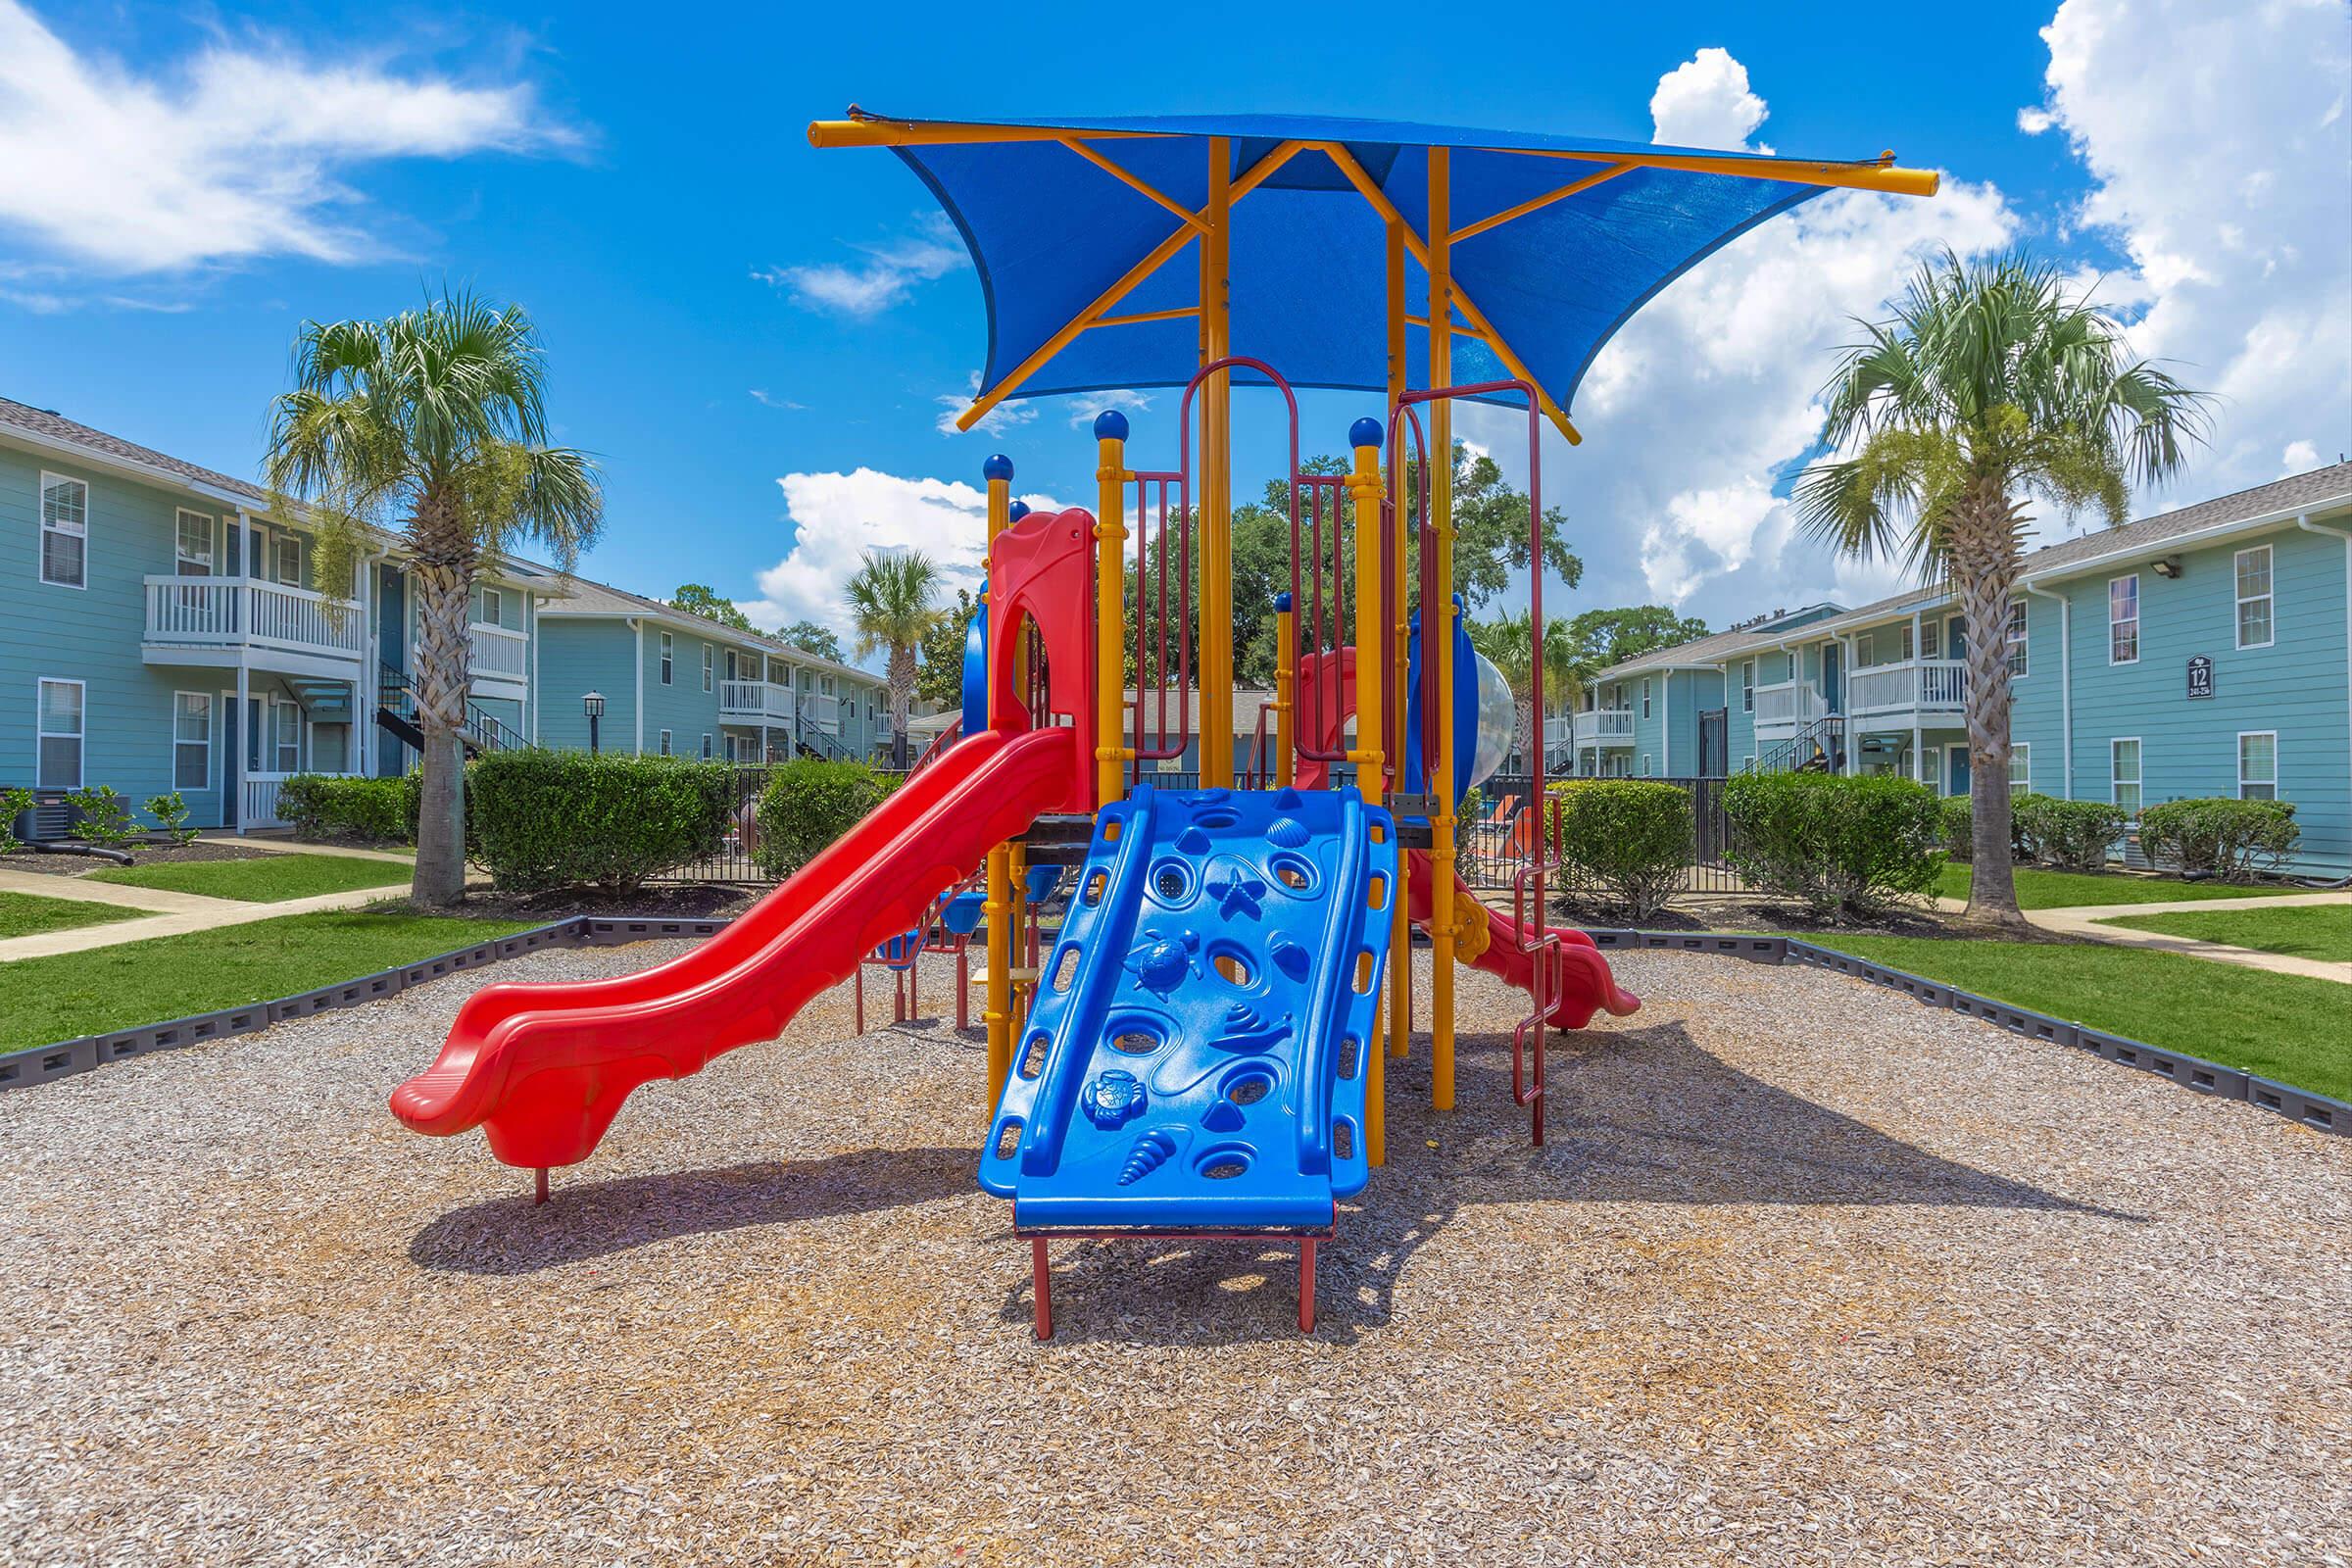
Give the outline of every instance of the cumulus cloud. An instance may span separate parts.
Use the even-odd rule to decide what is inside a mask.
[[[1768,145],[1749,146],[1747,138],[1769,114],[1764,100],[1751,91],[1746,68],[1722,47],[1700,48],[1690,60],[1662,75],[1649,103],[1654,128],[1653,143],[1710,149],[1772,152]]]
[[[2140,498],[2143,505],[2207,496],[2278,477],[2283,446],[2290,468],[2343,451],[2352,437],[2352,117],[2346,116],[2352,43],[2338,0],[2276,0],[2258,7],[2218,9],[2184,0],[2066,0],[2041,35],[2050,49],[2045,101],[2020,115],[2022,128],[2063,134],[2094,181],[2073,221],[2120,250],[2131,268],[2102,298],[2124,295],[2140,307],[2132,336],[2138,353],[2166,360],[2190,384],[2219,394],[2213,444],[2166,498]]]
[[[805,309],[856,318],[870,318],[910,297],[916,286],[969,266],[969,256],[943,216],[934,213],[922,219],[916,232],[884,242],[852,246],[863,257],[859,262],[769,267],[753,271],[754,278],[783,291]]]
[[[901,476],[861,467],[849,472],[793,472],[777,479],[794,532],[791,545],[780,561],[759,573],[759,599],[741,607],[760,625],[785,625],[807,617],[842,632],[847,647],[853,630],[841,591],[867,550],[918,549],[940,565],[948,598],[959,587],[976,591],[983,579],[986,491],[968,483]],[[1048,496],[1024,497],[1033,508],[1049,511],[1057,505]]]
[[[575,147],[580,134],[546,112],[525,84],[470,84],[423,74],[400,74],[372,62],[315,59],[274,44],[205,49],[166,76],[144,76],[114,61],[77,54],[16,0],[0,0],[0,230],[14,230],[67,263],[56,274],[66,280],[92,269],[116,275],[167,271],[276,254],[348,264],[384,251],[358,220],[364,204],[345,176],[360,165],[400,158],[452,159],[481,152],[543,153]]]
[[[1034,421],[1039,416],[1039,404],[1033,400],[1009,400],[998,404],[973,423],[968,432],[959,428],[956,421],[979,394],[982,380],[977,370],[967,377],[967,391],[943,393],[932,399],[941,411],[934,425],[942,435],[953,436],[969,433],[996,435]]]

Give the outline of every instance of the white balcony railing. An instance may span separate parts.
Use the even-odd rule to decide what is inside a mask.
[[[1922,713],[1952,714],[1965,710],[1967,684],[1964,662],[1943,660],[1910,661],[1856,669],[1849,676],[1847,705],[1850,714],[1877,716]]]
[[[1565,712],[1555,712],[1546,715],[1544,726],[1544,737],[1547,748],[1568,741],[1572,733],[1572,716]]]
[[[1631,745],[1635,737],[1635,716],[1632,709],[1600,709],[1577,712],[1574,716],[1574,740],[1576,745]]]
[[[790,723],[793,716],[793,695],[788,687],[775,683],[751,680],[724,680],[719,683],[719,707],[722,717],[761,720],[773,723]]]
[[[839,698],[835,696],[808,692],[800,697],[800,712],[803,721],[827,733],[839,733]]]
[[[1753,725],[1758,738],[1787,737],[1802,726],[1826,715],[1828,707],[1820,692],[1808,682],[1788,681],[1754,688]]]
[[[250,646],[356,660],[367,653],[361,607],[349,601],[337,602],[311,590],[244,579],[151,575],[144,578],[146,605],[145,641],[183,647],[227,647]]]
[[[469,665],[472,676],[520,682],[528,677],[528,639],[525,634],[501,627],[477,622],[470,626],[471,650]]]

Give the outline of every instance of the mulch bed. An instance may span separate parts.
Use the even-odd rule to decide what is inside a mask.
[[[1700,905],[1662,909],[1637,922],[1622,908],[1580,900],[1555,901],[1554,908],[1567,922],[1584,929],[1636,927],[1659,931],[1785,931],[1831,938],[1840,935],[1878,935],[1911,937],[1950,938],[1968,935],[1949,918],[1930,910],[1891,910],[1873,919],[1823,920],[1795,903],[1722,897]]]
[[[270,852],[219,841],[200,840],[186,845],[136,842],[114,846],[131,855],[133,864],[138,866],[196,861],[243,860],[267,858]],[[108,858],[73,853],[53,854],[16,853],[0,857],[0,869],[69,877],[80,876],[119,863]]]
[[[715,884],[648,887],[631,894],[610,894],[594,888],[568,888],[528,895],[497,894],[484,889],[470,891],[460,912],[472,917],[548,921],[583,914],[643,916],[658,918],[728,918],[752,906],[768,889]]]

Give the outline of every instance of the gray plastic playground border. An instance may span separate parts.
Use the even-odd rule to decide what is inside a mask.
[[[2042,1014],[1798,939],[1739,934],[1595,929],[1589,932],[1598,949],[1680,952],[1737,958],[1776,966],[1793,963],[1828,970],[1903,993],[1927,1006],[1955,1010],[2028,1038],[2089,1051],[2105,1059],[2158,1075],[2185,1090],[2248,1103],[2324,1133],[2352,1137],[2352,1105],[2235,1069]],[[97,1069],[104,1064],[264,1029],[271,1024],[391,997],[406,988],[552,947],[613,946],[651,940],[699,940],[718,933],[727,919],[580,915],[295,996],[0,1054],[0,1092],[34,1087]]]

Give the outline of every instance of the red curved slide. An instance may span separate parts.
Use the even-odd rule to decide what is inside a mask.
[[[1067,804],[1079,763],[1074,730],[1046,728],[1012,733],[990,731],[968,737],[900,788],[856,828],[722,931],[676,960],[633,975],[572,984],[490,985],[466,1002],[435,1063],[395,1090],[390,1107],[411,1129],[450,1136],[482,1125],[494,1155],[513,1166],[552,1168],[586,1158],[631,1090],[651,1079],[684,1077],[727,1050],[775,1038],[809,998],[852,974],[862,953],[914,925],[928,901],[980,866],[991,847],[1020,833],[1040,814]]]
[[[1569,928],[1553,928],[1558,944],[1544,951],[1551,955],[1550,994],[1554,1000],[1546,1021],[1555,1028],[1584,1028],[1597,1009],[1625,1017],[1640,1009],[1640,999],[1617,986],[1607,962],[1585,932]],[[1483,954],[1466,961],[1519,989],[1533,992],[1533,960],[1521,948],[1511,915],[1485,906],[1490,937]],[[1427,852],[1411,850],[1407,912],[1416,925],[1428,928],[1434,905],[1434,865]],[[1454,899],[1479,905],[1477,895],[1457,877]]]

